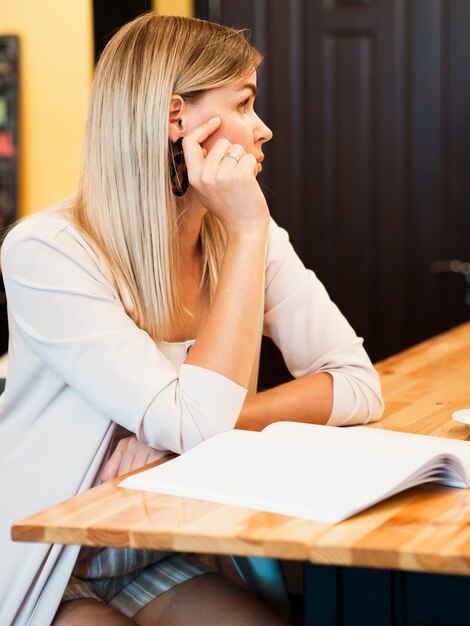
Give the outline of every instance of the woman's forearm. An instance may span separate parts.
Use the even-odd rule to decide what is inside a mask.
[[[292,421],[322,424],[327,422],[332,410],[333,402],[333,380],[331,375],[325,372],[322,372],[294,380],[247,398],[235,427],[240,429],[253,430],[261,430],[271,423],[278,421]]]
[[[247,389],[254,361],[260,322],[259,318],[264,284],[264,270],[267,230],[264,226],[258,232],[238,235],[229,239],[220,272],[217,290],[206,321],[198,333],[196,342],[189,354],[186,363],[210,369],[232,380]]]

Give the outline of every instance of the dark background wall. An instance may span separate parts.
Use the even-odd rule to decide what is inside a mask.
[[[365,346],[375,361],[469,319],[470,307],[464,302],[470,286],[459,273],[433,274],[434,262],[451,258],[470,261],[470,39],[467,34],[470,17],[469,0],[259,0],[196,2],[200,16],[251,29],[253,43],[267,56],[259,77],[261,92],[257,109],[274,131],[274,140],[266,149],[267,157],[262,182],[274,218],[289,231],[293,244],[306,265],[314,269],[357,332],[365,338]],[[265,347],[263,385],[275,384],[285,376],[272,348]]]
[[[102,50],[115,32],[126,23],[139,15],[152,9],[152,0],[93,0],[93,19],[94,41],[95,63],[96,63]]]

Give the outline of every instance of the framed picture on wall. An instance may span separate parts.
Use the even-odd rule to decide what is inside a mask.
[[[18,127],[19,75],[19,40],[17,36],[9,35],[0,37],[0,234],[18,217],[19,140]]]

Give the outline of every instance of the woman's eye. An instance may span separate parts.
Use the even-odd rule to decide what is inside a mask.
[[[249,102],[249,98],[247,98],[241,103],[240,103],[239,107],[242,112],[246,112],[246,109]]]

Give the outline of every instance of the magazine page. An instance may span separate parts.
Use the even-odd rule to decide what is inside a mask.
[[[366,426],[338,427],[284,421],[271,424],[263,430],[263,434],[267,434],[282,437],[286,439],[294,438],[299,440],[329,444],[331,442],[348,444],[366,451],[372,446],[377,446],[385,451],[391,445],[401,455],[412,455],[419,450],[427,453],[430,457],[443,457],[446,469],[454,474],[447,484],[453,483],[453,486],[464,487],[470,486],[470,442],[426,435],[387,430],[380,428],[371,428]]]
[[[229,504],[327,522],[336,522],[346,518],[397,491],[410,486],[410,477],[420,476],[422,480],[427,480],[431,457],[428,450],[418,449],[404,455],[392,445],[368,445],[358,450],[349,437],[343,437],[343,429],[320,426],[319,437],[296,436],[266,431],[261,433],[237,430],[216,435],[177,458],[162,465],[134,475],[121,482],[122,487],[140,489]]]

